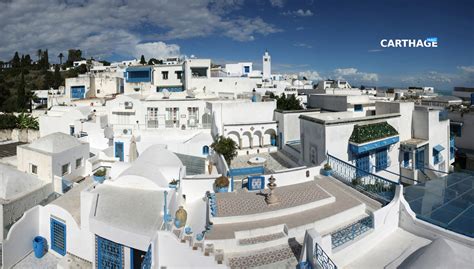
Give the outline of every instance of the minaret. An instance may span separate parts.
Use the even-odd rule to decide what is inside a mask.
[[[266,49],[265,52],[263,56],[263,74],[262,76],[263,80],[271,79],[271,57]]]

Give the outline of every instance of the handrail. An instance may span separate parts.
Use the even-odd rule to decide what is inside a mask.
[[[365,170],[358,168],[357,167],[342,160],[328,153],[327,154],[328,156],[346,164],[347,165],[355,169],[357,170],[355,171],[360,171],[364,173],[368,174],[377,178],[388,183],[397,184],[397,185],[401,184],[398,182],[394,182],[377,175]]]
[[[400,174],[398,174],[394,172],[384,169],[381,171],[384,171],[398,176],[402,178],[408,179],[415,182],[419,183],[423,183],[419,181],[408,177],[407,176],[403,176]]]

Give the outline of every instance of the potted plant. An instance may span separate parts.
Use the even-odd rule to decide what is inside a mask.
[[[176,189],[178,184],[178,180],[174,179],[173,180],[169,182],[169,188]]]
[[[221,177],[216,178],[215,183],[216,191],[219,192],[228,192],[229,183],[230,183],[228,178],[224,176],[219,176]]]
[[[331,176],[332,172],[332,168],[329,163],[326,163],[323,168],[323,175],[327,176]]]
[[[106,170],[105,168],[102,168],[98,169],[98,170],[94,172],[93,176],[95,181],[99,183],[103,183],[105,179],[106,174]]]

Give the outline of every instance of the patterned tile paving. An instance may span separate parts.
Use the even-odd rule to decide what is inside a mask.
[[[281,187],[277,187],[274,193],[279,197],[279,204],[268,206],[264,199],[268,189],[261,193],[256,192],[223,193],[216,193],[217,209],[217,217],[221,217],[238,216],[254,214],[273,211],[297,206],[331,197],[317,185],[315,181],[308,182]]]
[[[249,245],[261,243],[275,240],[286,237],[286,234],[284,233],[274,233],[276,234],[271,234],[254,237],[242,239],[239,240],[239,244],[242,245]]]
[[[256,164],[252,164],[248,162],[250,158],[257,157],[262,157],[266,159],[264,166],[265,170],[265,173],[272,173],[275,171],[291,168],[293,166],[288,163],[280,157],[275,153],[258,153],[260,154],[243,155],[236,157],[232,162],[232,168],[240,168],[244,167],[261,166]]]
[[[293,266],[290,268],[295,268],[297,263],[297,256],[298,258],[301,251],[301,245],[297,244],[295,245],[285,245],[278,248],[268,249],[270,250],[260,252],[243,255],[238,256],[229,258],[228,265],[232,268],[253,268],[265,265],[269,265],[275,263],[282,262],[280,261],[290,260],[290,262]]]

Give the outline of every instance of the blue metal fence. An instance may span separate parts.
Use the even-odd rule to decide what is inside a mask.
[[[327,159],[332,168],[335,177],[344,183],[377,200],[387,205],[393,198],[395,194],[396,185],[399,185],[399,182],[392,182],[380,176],[370,173],[369,171],[363,170],[337,158],[329,154],[328,155]]]
[[[332,244],[332,248],[335,248],[355,239],[356,238],[373,228],[373,216],[368,216],[368,217],[361,219],[356,222],[336,231],[336,232],[332,233],[331,236]]]
[[[337,269],[337,267],[335,264],[324,251],[318,243],[315,243],[314,253],[313,257],[315,258],[315,262],[314,260],[312,264],[319,265],[319,268],[328,269]]]
[[[96,236],[97,251],[96,255],[97,259],[97,268],[102,269],[114,268],[119,269],[123,269],[123,246],[119,244],[101,237],[100,236]]]
[[[150,245],[146,254],[141,264],[141,269],[151,269],[151,265],[152,259],[151,245]]]

